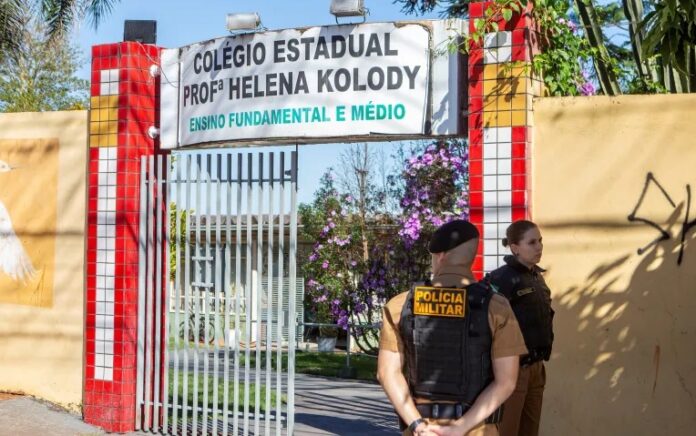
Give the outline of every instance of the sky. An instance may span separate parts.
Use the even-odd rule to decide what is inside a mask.
[[[271,30],[288,28],[335,24],[336,20],[329,12],[330,0],[260,0],[250,1],[228,0],[200,0],[196,1],[170,0],[121,0],[96,30],[88,23],[82,23],[76,31],[75,39],[88,60],[92,45],[117,42],[123,39],[123,22],[128,19],[157,21],[157,45],[167,48],[174,48],[226,35],[225,21],[227,13],[244,12],[256,12],[261,16],[262,25]],[[338,167],[341,153],[348,148],[350,144],[321,144],[299,146],[299,162],[298,201],[310,202],[320,177],[328,167]],[[365,5],[369,10],[368,22],[408,20],[417,18],[402,13],[400,4],[393,4],[391,0],[365,0]],[[371,147],[378,147],[391,156],[399,143],[374,143]],[[90,78],[89,61],[79,72],[80,77],[86,79]],[[281,150],[281,147],[264,147],[256,150],[263,151]],[[425,15],[425,18],[438,18],[437,13]],[[289,152],[296,147],[282,147]],[[352,20],[341,19],[341,23]]]

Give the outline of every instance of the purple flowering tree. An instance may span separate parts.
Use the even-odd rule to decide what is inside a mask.
[[[395,178],[396,191],[400,197],[401,213],[397,220],[398,230],[392,239],[386,239],[381,251],[385,256],[375,258],[363,282],[367,292],[373,291],[379,296],[378,303],[382,303],[398,293],[408,289],[412,283],[426,279],[430,268],[430,256],[427,249],[428,242],[434,230],[441,225],[454,219],[468,219],[468,148],[464,142],[453,140],[435,142],[415,152],[404,161],[404,165],[399,178]],[[390,285],[386,289],[376,285],[383,280]],[[386,276],[382,278],[382,271],[386,271]]]
[[[430,256],[426,247],[434,230],[439,226],[453,219],[468,219],[468,148],[463,141],[439,141],[413,151],[411,156],[405,159],[400,174],[392,178],[396,195],[400,198],[401,214],[394,219],[396,227],[385,228],[383,234],[374,240],[371,256],[358,288],[358,293],[365,306],[363,315],[367,323],[373,323],[379,320],[380,309],[390,298],[409,289],[413,283],[427,279],[430,268]],[[376,344],[376,330],[358,330],[355,335],[364,338],[357,344]]]
[[[375,324],[380,320],[382,306],[393,296],[409,289],[412,283],[426,279],[430,268],[430,257],[427,250],[427,244],[435,228],[453,219],[468,218],[468,149],[463,141],[439,141],[416,149],[406,158],[400,171],[391,176],[392,189],[390,193],[399,199],[400,211],[390,215],[382,211],[371,213],[366,217],[356,199],[350,193],[342,193],[336,188],[335,177],[330,170],[323,176],[313,204],[300,206],[303,238],[314,242],[312,249],[303,260],[303,272],[307,278],[305,306],[311,317],[318,322],[335,323],[345,330],[350,322],[354,325]],[[372,328],[352,328],[351,332],[362,350],[366,352],[376,352],[377,329]]]
[[[312,319],[317,322],[338,324],[341,328],[346,329],[352,312],[360,312],[363,303],[358,301],[356,291],[359,276],[363,267],[363,256],[362,237],[358,220],[349,211],[352,200],[349,195],[341,195],[335,187],[335,177],[331,169],[322,176],[319,189],[315,194],[315,199],[313,205],[301,205],[299,209],[300,218],[303,225],[302,238],[314,241],[312,249],[303,263],[303,272],[307,278],[305,307]],[[335,329],[324,328],[320,331],[325,335],[337,334]]]

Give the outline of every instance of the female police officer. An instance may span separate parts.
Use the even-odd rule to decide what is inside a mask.
[[[541,258],[543,248],[542,239],[538,226],[531,221],[521,220],[510,225],[502,242],[504,246],[508,246],[513,254],[504,257],[505,265],[493,271],[484,279],[508,299],[520,325],[529,354],[523,356],[520,360],[520,369],[516,389],[504,405],[503,419],[500,428],[501,436],[534,436],[538,434],[544,386],[546,377],[543,361],[549,359],[553,340],[552,320],[554,312],[551,307],[550,291],[541,275],[545,271],[537,265]]]
[[[475,226],[466,221],[456,220],[439,227],[431,240],[429,249],[432,254],[433,280],[428,286],[418,286],[391,299],[385,307],[381,333],[378,366],[378,378],[405,427],[405,433],[418,435],[497,436],[500,406],[514,389],[519,365],[519,356],[527,353],[520,330],[507,300],[476,281],[471,271],[471,266],[477,252],[479,234]]]

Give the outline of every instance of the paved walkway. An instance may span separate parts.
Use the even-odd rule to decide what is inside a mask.
[[[395,416],[382,390],[377,384],[296,374],[296,435],[391,435],[398,434]],[[0,394],[0,436],[36,436],[40,435],[63,436],[89,436],[106,434],[100,429],[82,422],[79,416],[68,413],[47,403],[24,397]],[[149,433],[130,433],[131,436],[151,434]]]
[[[296,435],[393,435],[398,434],[396,417],[379,384],[325,378],[296,374]]]
[[[17,396],[13,397],[3,395],[0,399],[0,435],[23,436],[37,436],[41,435],[62,436],[88,436],[105,434],[102,430],[82,422],[80,417],[66,412],[49,404],[26,397]]]

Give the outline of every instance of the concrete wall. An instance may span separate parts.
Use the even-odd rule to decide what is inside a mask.
[[[535,133],[533,155],[532,216],[541,226],[545,244],[543,266],[548,268],[547,279],[553,291],[556,335],[554,353],[547,367],[548,380],[542,419],[542,435],[629,435],[692,434],[696,425],[696,248],[696,133],[696,95],[666,95],[535,100]]]
[[[0,173],[0,201],[11,218],[13,230],[16,235],[14,256],[25,259],[24,266],[0,267],[0,391],[24,392],[75,409],[82,403],[84,306],[83,301],[86,155],[87,151],[87,111],[0,114],[0,159],[15,168]]]

